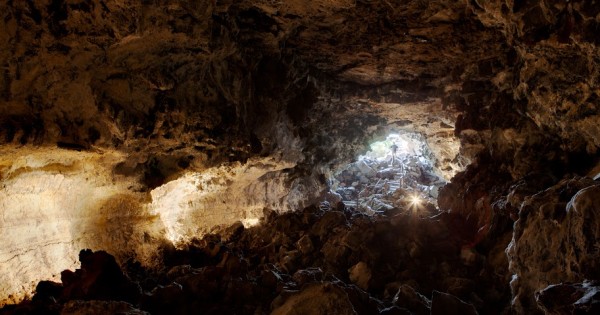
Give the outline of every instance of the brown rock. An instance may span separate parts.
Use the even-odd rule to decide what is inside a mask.
[[[372,276],[371,271],[367,264],[361,261],[355,265],[348,269],[349,278],[351,282],[355,284],[359,287],[364,290],[368,290],[370,281]]]
[[[314,249],[313,243],[308,234],[303,236],[297,241],[296,246],[300,252],[304,255],[307,255],[311,253]]]
[[[74,300],[66,303],[60,313],[62,315],[88,315],[111,314],[120,314],[143,315],[149,315],[149,313],[135,308],[129,303],[118,301],[84,301]]]
[[[91,250],[82,250],[80,254],[81,268],[74,272],[64,272],[60,275],[64,285],[63,296],[64,299],[113,300],[118,300],[132,302],[136,302],[141,293],[140,287],[124,275],[117,264],[113,256],[103,251],[92,252]]]
[[[432,294],[431,307],[431,315],[477,315],[478,313],[473,305],[467,303],[461,300],[456,297],[446,293],[439,292],[434,290]]]
[[[417,292],[411,287],[407,285],[401,285],[393,299],[393,303],[398,306],[409,310],[417,315],[426,315],[430,314],[431,305],[431,301],[424,296]]]
[[[553,283],[564,281],[577,282],[589,278],[594,279],[599,277],[598,270],[599,255],[593,249],[596,239],[600,238],[600,218],[597,214],[600,208],[597,197],[600,193],[600,187],[595,182],[585,178],[575,178],[565,180],[541,193],[529,198],[521,207],[513,238],[507,250],[511,271],[515,273],[511,286],[516,297],[514,307],[518,310],[525,312],[530,309],[535,309],[534,292],[542,289]]]
[[[570,284],[563,284],[551,285],[535,294],[535,297],[538,304],[546,314],[596,314],[600,313],[600,286],[598,282],[594,281],[586,281],[582,283]]]
[[[275,305],[271,315],[315,315],[336,314],[343,315],[356,314],[352,305],[347,295],[342,288],[330,283],[322,283],[307,286],[300,291],[291,295],[280,305]]]

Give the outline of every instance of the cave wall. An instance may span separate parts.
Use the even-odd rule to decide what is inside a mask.
[[[598,125],[600,121],[597,96],[599,91],[598,16],[600,6],[594,1],[551,2],[545,1],[506,2],[502,1],[475,1],[470,3],[472,11],[484,26],[498,29],[502,34],[502,53],[464,67],[460,74],[460,88],[445,94],[447,104],[454,104],[462,112],[456,123],[455,133],[462,139],[463,153],[476,158],[466,171],[456,176],[440,195],[440,207],[470,216],[475,225],[482,228],[475,239],[495,239],[500,235],[513,234],[507,250],[514,310],[518,313],[541,313],[534,293],[553,283],[574,282],[598,278],[586,268],[588,260],[597,260],[597,251],[588,247],[595,238],[595,218],[585,213],[597,211],[597,207],[587,200],[597,184],[589,179],[596,177],[598,158]],[[580,212],[575,210],[579,202],[585,204]]]
[[[94,172],[51,167],[40,170],[28,164],[16,176],[14,158],[54,154],[58,157],[94,154],[104,179],[71,183],[89,194],[111,198],[121,196],[144,209],[142,217],[166,221],[156,226],[157,239],[196,232],[243,217],[252,221],[261,215],[263,207],[289,211],[312,203],[326,189],[326,174],[366,148],[367,142],[400,125],[409,126],[440,142],[451,136],[446,125],[454,126],[454,135],[461,140],[460,155],[449,149],[451,158],[438,167],[457,171],[469,160],[473,163],[440,193],[440,208],[469,218],[482,233],[472,236],[483,248],[495,248],[511,234],[514,219],[516,231],[538,230],[530,214],[545,208],[535,203],[522,204],[531,196],[577,176],[594,176],[600,144],[599,94],[600,58],[599,48],[600,8],[597,1],[498,0],[486,1],[350,1],[346,0],[284,1],[123,1],[37,0],[0,3],[0,64],[0,142],[7,148],[23,147],[26,151],[5,150],[2,175],[3,191],[2,217],[27,213],[41,223],[56,214],[40,205],[24,211],[20,205],[33,201],[11,190],[16,181],[35,176],[46,176],[36,187],[56,186],[71,174],[97,176]],[[546,239],[531,239],[521,232],[515,233],[507,259],[497,264],[520,279],[513,284],[514,296],[526,296],[514,306],[519,311],[534,310],[533,293],[547,283],[542,272],[519,268],[534,255],[516,249],[526,242],[547,246]],[[55,206],[85,219],[95,206],[67,202]],[[170,195],[177,211],[167,213],[158,196]],[[580,280],[581,276],[563,278],[558,270],[552,281]],[[198,225],[181,226],[178,221],[192,218]],[[65,151],[37,151],[36,147],[57,147]],[[578,192],[558,198],[564,203]],[[173,196],[184,186],[188,194]],[[563,239],[575,236],[565,228]],[[396,109],[403,104],[425,104]],[[561,203],[556,211],[570,209]]]

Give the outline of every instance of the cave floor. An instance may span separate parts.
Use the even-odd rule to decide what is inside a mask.
[[[325,210],[312,206],[300,211],[278,214],[270,211],[258,226],[247,228],[238,223],[195,240],[184,248],[177,249],[167,244],[162,248],[162,268],[149,270],[132,260],[119,267],[112,256],[100,251],[84,251],[80,253],[81,268],[75,271],[64,271],[61,275],[62,283],[41,281],[33,299],[16,306],[6,306],[0,313],[5,314],[41,313],[50,314],[73,314],[85,309],[89,314],[126,311],[135,314],[277,314],[432,314],[434,309],[448,306],[465,314],[494,314],[509,306],[510,292],[506,279],[488,270],[491,266],[483,256],[504,255],[503,250],[473,243],[473,231],[463,219],[445,213],[424,218],[399,208],[372,215],[356,211],[340,203],[337,210]]]

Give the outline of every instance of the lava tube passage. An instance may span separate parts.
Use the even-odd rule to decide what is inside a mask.
[[[439,188],[447,183],[442,174],[435,166],[434,158],[423,136],[417,133],[389,134],[384,140],[375,142],[370,145],[370,151],[358,157],[356,161],[340,168],[334,174],[332,189],[341,196],[343,203],[348,207],[369,214],[381,213],[395,208],[408,209],[420,215],[431,215],[437,213],[437,198]]]

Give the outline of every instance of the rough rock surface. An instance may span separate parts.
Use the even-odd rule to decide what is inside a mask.
[[[354,309],[345,291],[333,284],[326,283],[322,284],[318,284],[306,287],[297,293],[290,294],[280,306],[276,306],[271,315],[299,315],[303,314],[312,315],[338,314],[343,315],[352,315],[357,314]]]
[[[541,312],[533,293],[561,281],[597,280],[597,189],[591,179],[599,175],[600,121],[600,6],[597,0],[550,1],[460,0],[374,0],[254,1],[35,0],[0,2],[0,219],[0,233],[5,244],[0,249],[0,304],[18,301],[41,279],[56,277],[61,269],[74,267],[80,247],[113,251],[120,263],[131,257],[158,268],[156,244],[168,239],[182,246],[219,224],[259,222],[264,207],[277,211],[297,210],[321,200],[331,172],[364,151],[369,141],[399,130],[423,133],[437,160],[434,165],[453,174],[472,163],[439,192],[440,224],[424,224],[431,234],[442,233],[447,239],[434,239],[436,259],[420,245],[433,240],[415,233],[402,241],[400,258],[433,263],[446,291],[470,302],[478,309],[505,299],[503,289],[513,275],[513,309],[518,312]],[[280,256],[282,270],[291,273],[309,252],[323,254],[323,267],[343,273],[362,260],[371,269],[370,290],[384,290],[380,284],[383,271],[372,267],[381,257],[366,250],[360,258],[351,255],[362,247],[355,234],[376,235],[378,230],[365,223],[363,231],[352,231],[342,208],[330,203],[331,215],[324,215],[328,223],[309,229],[315,237],[296,238]],[[463,295],[473,284],[463,275],[450,277],[442,261],[451,256],[469,268],[482,268],[481,281],[492,284],[482,301]],[[431,289],[430,271],[399,259],[417,278],[412,286]],[[399,306],[389,305],[387,312],[402,312]],[[390,217],[388,223],[410,228]],[[327,230],[328,224],[336,224],[338,231]],[[107,227],[108,233],[100,233],[97,227]],[[163,294],[177,292],[172,285]],[[512,238],[507,258],[503,253]],[[348,235],[336,234],[350,228]]]
[[[61,309],[60,315],[84,315],[107,314],[117,314],[140,315],[149,315],[149,313],[140,310],[133,307],[129,304],[125,302],[109,301],[79,301],[76,300],[67,302],[62,310]]]
[[[449,315],[454,314],[476,315],[478,314],[475,308],[471,305],[449,294],[440,292],[434,291],[432,295],[431,306],[431,315],[440,315],[445,314]]]
[[[281,214],[271,213],[266,216],[262,225],[246,229],[237,224],[195,240],[184,249],[166,248],[162,256],[164,268],[157,270],[145,268],[138,262],[130,261],[122,265],[123,274],[115,264],[114,258],[104,252],[81,251],[81,268],[75,272],[63,271],[62,283],[40,282],[32,300],[6,307],[0,312],[8,314],[30,311],[53,313],[68,310],[72,303],[93,313],[99,306],[93,303],[83,304],[72,300],[90,300],[127,301],[135,308],[152,314],[231,313],[258,314],[391,314],[403,311],[426,315],[435,308],[431,299],[447,291],[439,305],[458,305],[467,310],[476,307],[486,314],[507,306],[510,295],[508,284],[477,276],[486,266],[485,261],[475,265],[465,264],[460,258],[460,247],[464,240],[441,230],[457,224],[458,218],[439,217],[422,219],[399,209],[394,214],[370,216],[346,210],[342,212],[323,211],[313,206],[297,212]],[[302,238],[310,238],[315,249],[303,255],[299,254]],[[360,277],[359,286],[352,284],[358,268],[363,274],[368,267],[371,275],[366,278]],[[101,304],[117,308],[117,304]],[[430,266],[425,271],[422,266]]]
[[[587,282],[571,284],[567,283],[552,285],[536,293],[535,297],[538,304],[545,313],[556,314],[595,314],[600,312],[600,289],[597,282]]]
[[[600,255],[597,249],[597,241],[600,237],[600,204],[598,198],[600,194],[600,184],[589,179],[575,178],[563,181],[523,202],[515,226],[513,239],[507,250],[510,260],[510,270],[515,273],[512,283],[513,294],[517,308],[524,312],[534,303],[533,291],[539,291],[553,283],[568,282],[580,282],[587,279],[598,279],[600,268]]]

